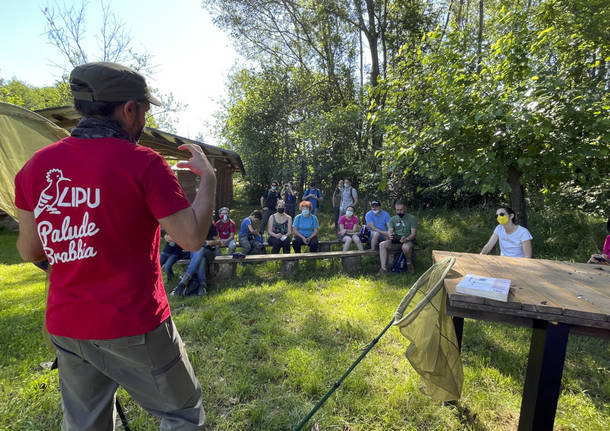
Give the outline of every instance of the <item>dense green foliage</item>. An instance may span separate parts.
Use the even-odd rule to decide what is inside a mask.
[[[267,2],[256,0],[225,2],[206,0],[203,5],[211,10],[217,23],[233,35],[240,50],[250,60],[249,67],[235,72],[219,128],[226,144],[244,155],[253,198],[275,175],[302,183],[311,177],[328,188],[342,175],[351,176],[359,188],[370,195],[379,188],[391,197],[408,196],[423,206],[463,206],[486,199],[508,201],[525,216],[526,201],[537,209],[551,205],[557,208],[576,207],[599,214],[605,213],[610,195],[609,168],[610,144],[610,102],[607,89],[610,85],[610,16],[603,0],[555,0],[403,1],[356,0],[347,2],[313,0]]]
[[[205,404],[210,430],[287,430],[298,423],[389,321],[407,289],[430,263],[432,248],[478,252],[494,227],[493,212],[438,210],[416,212],[420,222],[420,242],[426,248],[416,255],[416,275],[390,276],[380,281],[375,275],[379,265],[374,257],[367,258],[359,275],[341,275],[339,262],[304,263],[293,279],[281,279],[277,263],[239,267],[237,277],[213,289],[207,298],[170,299],[173,315],[205,393]],[[517,424],[530,336],[529,329],[466,319],[462,354],[465,380],[462,398],[456,405],[442,405],[421,394],[419,378],[403,355],[407,341],[393,328],[388,331],[304,429],[310,429],[315,421],[322,429],[387,430],[514,430]],[[14,247],[15,233],[0,232],[0,328],[0,397],[0,429],[43,431],[59,429],[61,417],[57,372],[41,369],[39,364],[54,358],[45,346],[40,330],[44,312],[44,274],[32,265],[20,263]],[[555,430],[605,430],[610,419],[610,344],[606,341],[571,335],[569,343]],[[605,234],[603,221],[574,213],[532,214],[535,256],[581,261],[600,248]],[[139,408],[122,389],[119,394],[132,430],[158,430],[158,420]],[[331,232],[329,211],[321,212],[323,234]],[[247,213],[248,205],[238,206],[233,217],[238,220]]]

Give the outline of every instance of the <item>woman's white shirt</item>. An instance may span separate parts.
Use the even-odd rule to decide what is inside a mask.
[[[522,243],[533,238],[528,229],[518,225],[516,230],[510,234],[508,234],[503,225],[497,225],[494,232],[499,238],[500,251],[502,256],[515,257],[525,257],[523,252]]]

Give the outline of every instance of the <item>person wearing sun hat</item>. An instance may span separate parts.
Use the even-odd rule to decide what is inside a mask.
[[[213,168],[198,145],[185,145],[178,148],[189,152],[190,160],[177,164],[201,176],[200,187],[192,205],[187,199],[170,167],[161,156],[149,148],[136,144],[145,126],[145,114],[151,104],[161,104],[150,92],[143,75],[116,63],[96,62],[75,67],[69,78],[75,109],[83,116],[69,136],[36,152],[15,177],[15,199],[20,227],[17,249],[25,261],[48,260],[51,267],[46,315],[46,328],[56,351],[61,388],[64,430],[114,429],[116,389],[121,386],[145,409],[161,418],[161,429],[200,430],[205,424],[202,389],[194,373],[180,336],[172,320],[159,261],[160,227],[184,250],[197,251],[201,246],[209,229],[214,207],[216,180]]]

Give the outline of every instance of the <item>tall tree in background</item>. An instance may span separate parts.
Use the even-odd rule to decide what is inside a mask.
[[[154,75],[154,68],[150,54],[145,51],[136,49],[131,36],[124,22],[120,20],[103,0],[100,1],[100,16],[102,21],[99,32],[95,34],[98,49],[92,51],[91,46],[87,44],[86,36],[87,24],[86,20],[87,12],[90,8],[89,4],[86,0],[82,0],[79,7],[73,5],[69,6],[65,5],[53,7],[49,6],[42,8],[41,12],[45,18],[47,25],[46,33],[50,44],[57,48],[65,62],[55,65],[61,69],[62,79],[65,81],[71,70],[77,65],[92,61],[107,61],[123,64],[148,76]],[[163,93],[153,88],[153,93],[162,101],[162,106],[153,108],[148,116],[147,125],[164,129],[171,132],[175,132],[175,114],[183,110],[188,106],[177,101],[171,92]]]
[[[419,173],[439,183],[459,175],[464,189],[484,194],[508,193],[512,205],[519,209],[526,224],[525,188],[550,193],[567,181],[576,181],[580,187],[592,187],[610,174],[608,163],[610,136],[610,79],[606,66],[610,59],[609,16],[597,13],[603,6],[601,1],[561,1],[540,1],[527,9],[519,2],[488,3],[483,41],[469,48],[462,45],[469,38],[461,34],[459,22],[443,39],[439,30],[429,33],[416,52],[404,50],[389,74],[387,82],[388,99],[381,111],[388,126],[384,153],[387,168],[395,169],[397,165],[408,174]],[[471,13],[479,22],[482,15]]]

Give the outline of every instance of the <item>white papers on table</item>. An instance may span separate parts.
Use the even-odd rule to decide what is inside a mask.
[[[487,298],[499,301],[507,302],[511,281],[508,279],[485,277],[469,273],[457,284],[456,291],[459,293]]]

